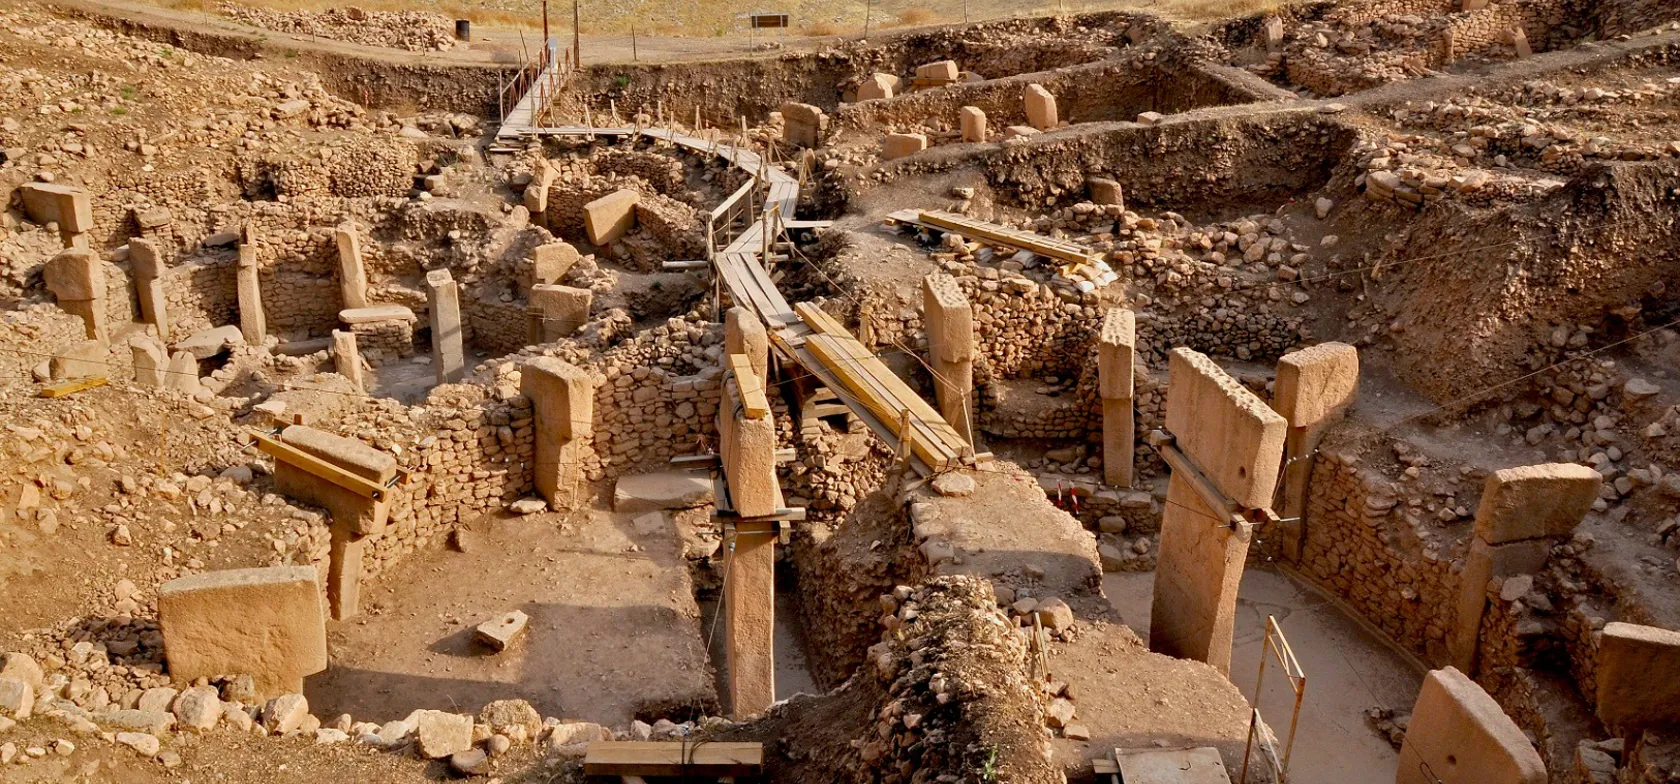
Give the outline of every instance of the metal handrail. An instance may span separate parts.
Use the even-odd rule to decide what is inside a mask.
[[[1287,741],[1281,764],[1277,761],[1276,750],[1271,744],[1268,731],[1264,746],[1279,782],[1287,782],[1287,773],[1303,701],[1307,677],[1275,617],[1268,615],[1264,640],[1264,648],[1260,658],[1254,695],[1251,703],[1253,707],[1248,747],[1245,751],[1243,767],[1239,784],[1246,784],[1246,777],[1255,731],[1254,724],[1260,721],[1259,706],[1268,659],[1275,658],[1284,671],[1294,695],[1294,703]]]

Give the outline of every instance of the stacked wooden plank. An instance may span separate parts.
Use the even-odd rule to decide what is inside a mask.
[[[1097,261],[1087,249],[1076,243],[1032,232],[1019,230],[958,214],[934,210],[918,212],[919,222],[967,237],[991,243],[1030,251],[1036,254],[1075,264],[1093,263]]]
[[[898,437],[886,439],[889,444],[908,437],[911,454],[930,468],[937,470],[956,464],[971,447],[965,439],[933,408],[878,358],[860,343],[838,322],[812,303],[800,303],[794,307],[810,333],[803,336],[802,348],[835,378],[848,397],[856,400],[884,425],[893,430]]]

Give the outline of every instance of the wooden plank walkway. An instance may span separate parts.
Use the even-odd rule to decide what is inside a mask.
[[[828,388],[896,453],[901,447],[901,437],[907,437],[911,466],[923,473],[945,469],[973,457],[973,448],[934,408],[839,323],[810,303],[790,304],[780,292],[761,259],[766,243],[766,230],[779,235],[785,221],[793,218],[799,200],[799,180],[751,150],[662,128],[566,126],[525,129],[524,133],[541,136],[616,136],[637,135],[669,142],[700,153],[715,154],[763,182],[765,196],[759,218],[714,254],[712,264],[734,302],[753,311],[769,328],[772,346],[786,358],[799,365]]]
[[[508,112],[497,132],[497,139],[529,135],[535,128],[539,114],[538,102],[552,99],[553,93],[539,86],[557,84],[562,71],[566,68],[566,63],[560,55],[557,38],[550,37],[545,43],[548,64],[533,82],[532,86]]]

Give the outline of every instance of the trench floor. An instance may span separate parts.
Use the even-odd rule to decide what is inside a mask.
[[[493,699],[526,698],[545,717],[574,718],[621,728],[645,709],[664,715],[677,705],[715,706],[716,701],[689,572],[671,523],[655,531],[638,531],[628,515],[594,510],[567,515],[552,513],[484,520],[471,526],[465,550],[441,549],[412,553],[362,591],[363,616],[329,624],[330,669],[306,680],[306,695],[315,714],[330,718],[348,712],[357,720],[381,722],[402,718],[419,707],[474,712]],[[512,610],[523,610],[530,618],[528,630],[511,648],[498,654],[472,640],[475,625]]]
[[[1378,706],[1409,713],[1425,674],[1315,591],[1297,584],[1288,576],[1276,570],[1248,568],[1239,589],[1231,678],[1244,695],[1252,698],[1263,648],[1266,616],[1275,616],[1308,678],[1289,771],[1291,781],[1300,784],[1340,784],[1353,781],[1390,781],[1396,774],[1397,752],[1367,724],[1365,710]],[[1106,573],[1103,590],[1129,627],[1147,642],[1154,573]],[[1275,659],[1268,660],[1260,711],[1281,741],[1286,738],[1294,698]]]

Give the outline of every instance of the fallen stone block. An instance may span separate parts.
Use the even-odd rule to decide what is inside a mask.
[[[585,226],[590,242],[598,246],[607,245],[622,237],[636,226],[636,206],[639,201],[639,193],[632,190],[622,189],[587,203],[584,207]]]
[[[243,332],[238,325],[226,325],[199,332],[175,343],[174,350],[190,353],[196,360],[207,360],[228,351],[231,347],[244,344]]]
[[[927,149],[927,136],[920,134],[893,133],[888,135],[883,139],[882,156],[886,161],[902,157]]]
[[[918,66],[916,70],[916,77],[926,79],[936,79],[955,82],[958,78],[960,71],[957,63],[953,60],[943,60]]]
[[[704,475],[686,472],[660,472],[662,473],[620,475],[615,485],[613,507],[615,511],[631,513],[694,508],[714,502],[712,482]]]
[[[506,650],[527,628],[529,618],[524,612],[515,610],[475,626],[474,639],[498,652]]]
[[[94,714],[91,718],[100,726],[113,729],[158,734],[166,731],[174,725],[175,717],[169,713],[141,711],[136,709],[120,709]]]
[[[1090,198],[1093,203],[1101,205],[1107,205],[1124,206],[1123,190],[1119,183],[1109,178],[1093,177],[1087,179],[1086,183]]]
[[[32,713],[35,700],[34,688],[31,684],[9,678],[0,678],[0,716],[16,720],[27,719]]]
[[[415,716],[415,729],[418,750],[423,757],[430,759],[440,759],[473,748],[473,720],[471,716],[455,714],[434,710],[421,710]]]
[[[264,728],[273,734],[284,734],[302,728],[310,717],[307,699],[302,694],[294,693],[282,695],[268,701],[262,709],[262,720]]]
[[[108,375],[110,369],[107,360],[109,352],[105,345],[95,340],[86,340],[52,357],[50,367],[50,378],[55,381],[85,378]]]

